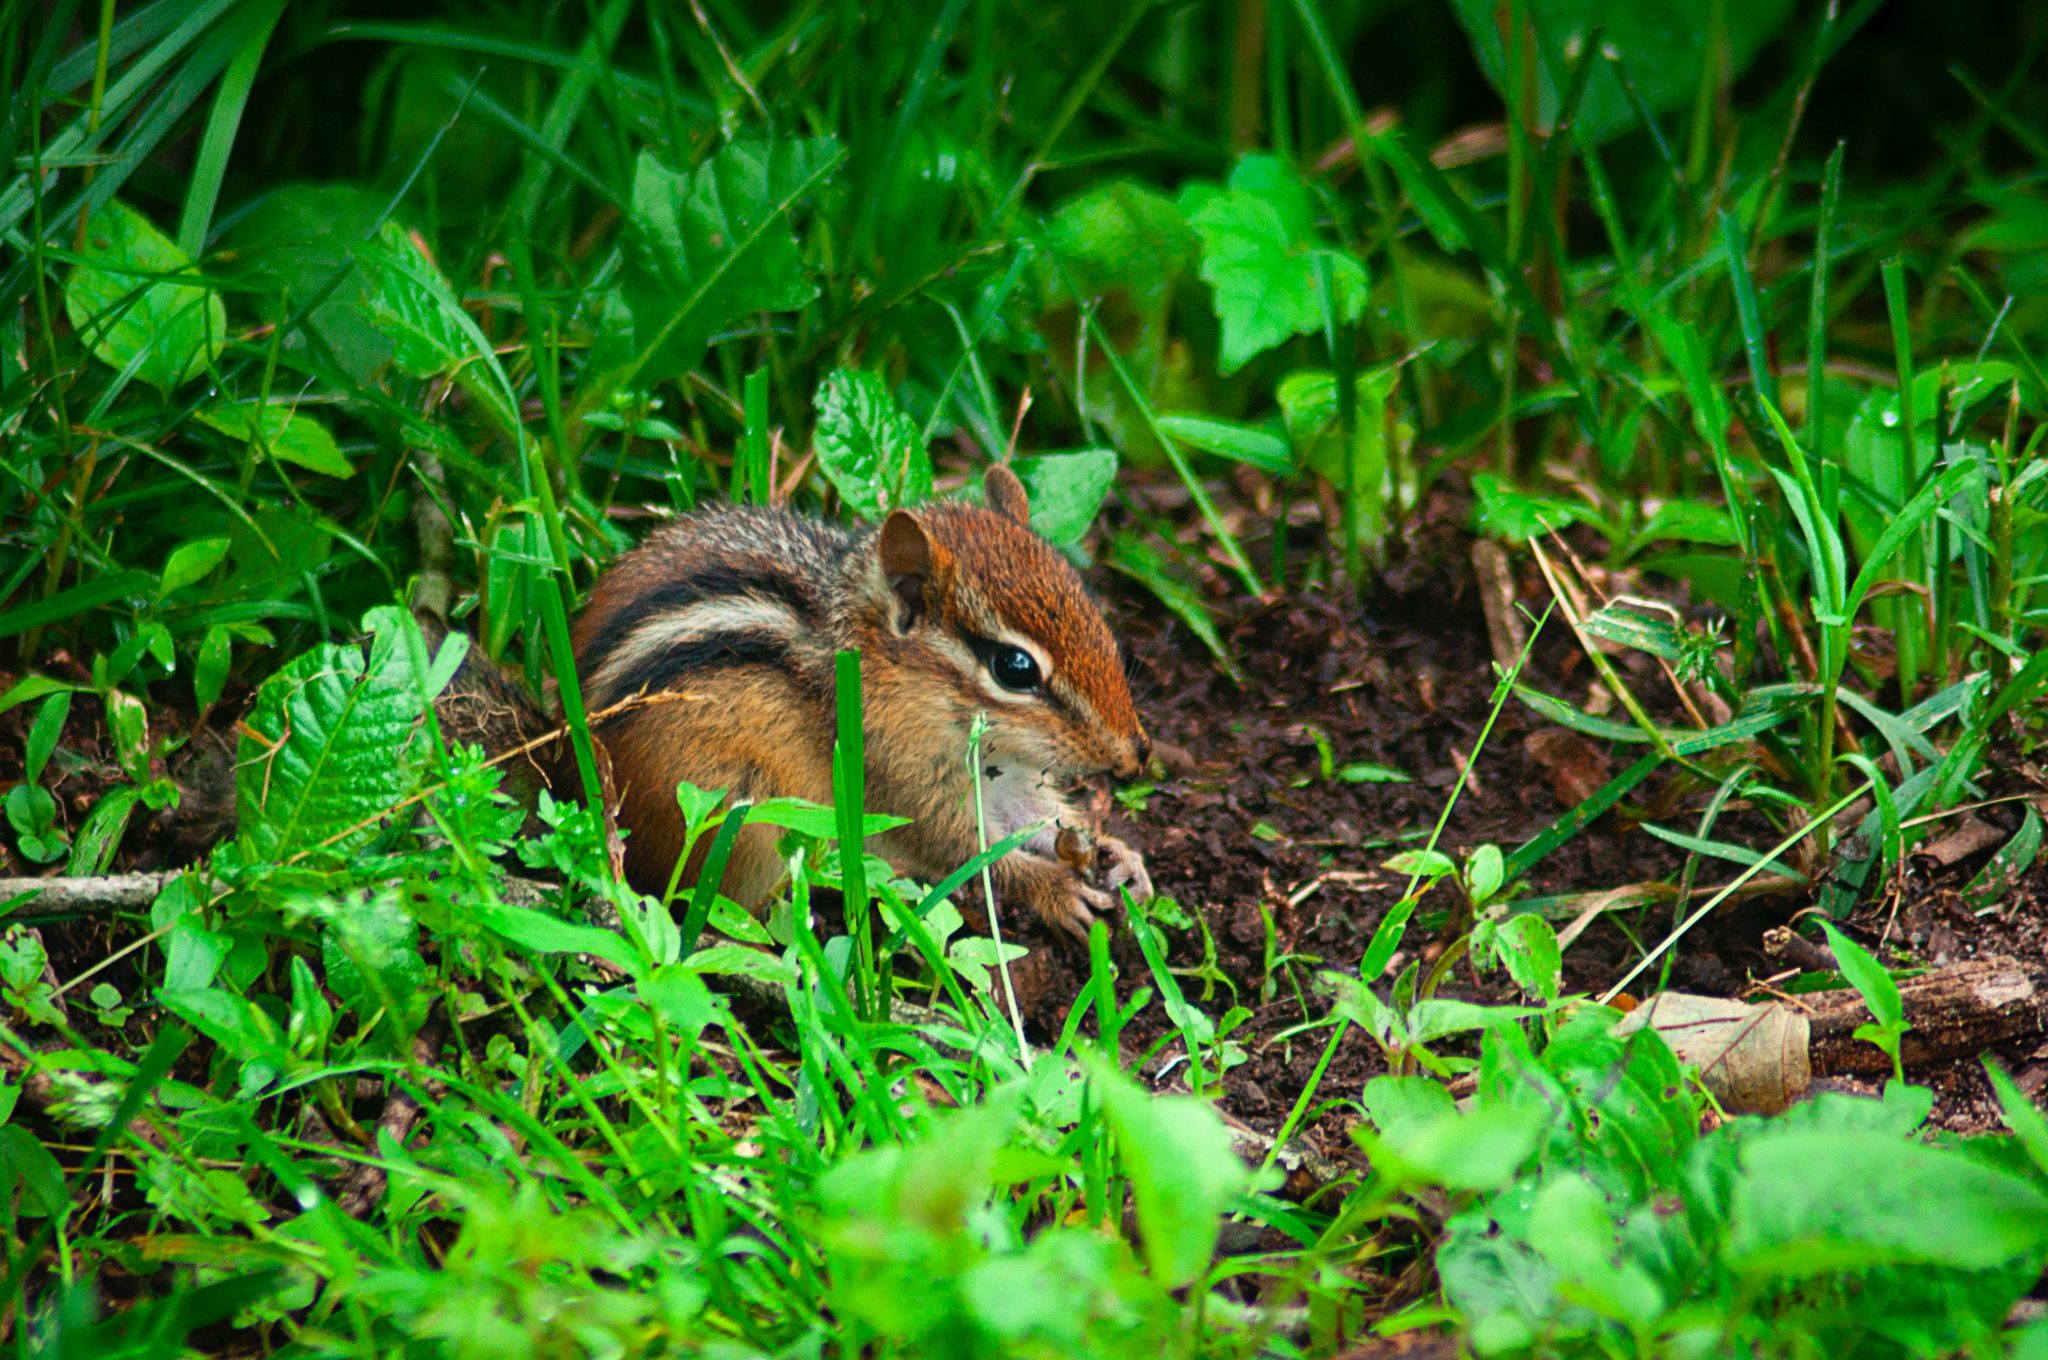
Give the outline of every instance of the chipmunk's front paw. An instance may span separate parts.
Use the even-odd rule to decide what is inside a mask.
[[[1146,902],[1156,896],[1143,856],[1133,847],[1117,838],[1104,835],[1097,841],[1097,854],[1103,881],[1112,894],[1119,888],[1126,889],[1134,902]]]
[[[1092,925],[1099,915],[1112,912],[1118,904],[1112,893],[1089,885],[1077,874],[1067,870],[1064,882],[1048,885],[1048,890],[1037,904],[1042,919],[1050,926],[1077,941],[1085,943]]]
[[[1113,892],[1092,886],[1077,868],[1049,858],[1017,856],[1001,862],[998,887],[1006,900],[1029,905],[1047,925],[1077,941],[1085,942],[1096,915],[1111,912],[1118,904]]]

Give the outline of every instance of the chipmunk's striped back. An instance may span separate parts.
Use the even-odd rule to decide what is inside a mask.
[[[829,673],[832,608],[829,590],[860,541],[846,530],[783,512],[731,507],[687,517],[662,529],[605,575],[576,626],[575,645],[588,708],[597,712],[637,693],[674,689],[691,673],[750,666],[780,669],[809,687]]]

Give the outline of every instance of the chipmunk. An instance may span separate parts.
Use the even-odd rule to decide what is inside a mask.
[[[936,504],[891,512],[877,530],[857,531],[779,511],[733,507],[692,514],[659,530],[601,577],[574,628],[574,649],[587,707],[595,714],[636,694],[680,690],[690,698],[628,708],[595,727],[612,760],[629,880],[643,892],[663,891],[684,843],[685,825],[674,792],[680,780],[745,801],[786,795],[830,803],[836,722],[834,654],[849,647],[860,652],[868,810],[912,819],[874,839],[873,848],[907,876],[936,881],[976,854],[980,844],[967,750],[976,714],[989,715],[980,755],[988,843],[1037,823],[1039,833],[991,868],[998,894],[1077,937],[1123,886],[1143,900],[1152,890],[1139,853],[1090,826],[1071,790],[1086,775],[1137,776],[1151,747],[1134,706],[1113,636],[1070,563],[1028,527],[1028,496],[1014,473],[999,463],[983,479],[985,505]],[[776,827],[743,827],[732,848],[722,887],[736,902],[756,908],[784,878]],[[1099,887],[1073,865],[1087,836],[1102,873]],[[708,837],[684,865],[685,881],[698,870]]]

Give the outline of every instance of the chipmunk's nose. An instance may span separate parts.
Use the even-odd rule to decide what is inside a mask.
[[[1113,771],[1119,779],[1131,779],[1142,775],[1149,765],[1152,747],[1148,737],[1140,733],[1131,745],[1128,757]]]

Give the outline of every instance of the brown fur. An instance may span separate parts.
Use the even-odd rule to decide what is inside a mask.
[[[864,536],[769,511],[722,511],[689,517],[659,531],[601,579],[574,630],[580,674],[593,709],[657,683],[703,697],[631,710],[602,731],[617,777],[629,879],[644,892],[665,889],[684,835],[673,791],[679,779],[751,800],[783,795],[830,802],[835,652],[857,647],[862,657],[868,808],[914,819],[874,843],[900,871],[930,880],[950,872],[978,849],[974,778],[965,760],[976,713],[991,714],[983,774],[990,818],[1085,829],[1087,821],[1064,789],[1078,775],[1139,773],[1149,749],[1108,628],[1068,561],[1028,528],[1028,502],[1015,476],[997,467],[984,482],[989,506],[937,505],[893,513],[879,531]],[[1112,900],[1052,855],[1050,830],[996,864],[993,875],[1004,897],[1072,930]],[[1041,697],[991,693],[979,651],[1013,635],[1040,647],[1051,671]],[[742,832],[722,883],[729,896],[752,907],[783,877],[772,827]],[[1124,878],[1144,887],[1142,863],[1125,847],[1110,843],[1130,867]],[[990,841],[1009,826],[990,824]]]

